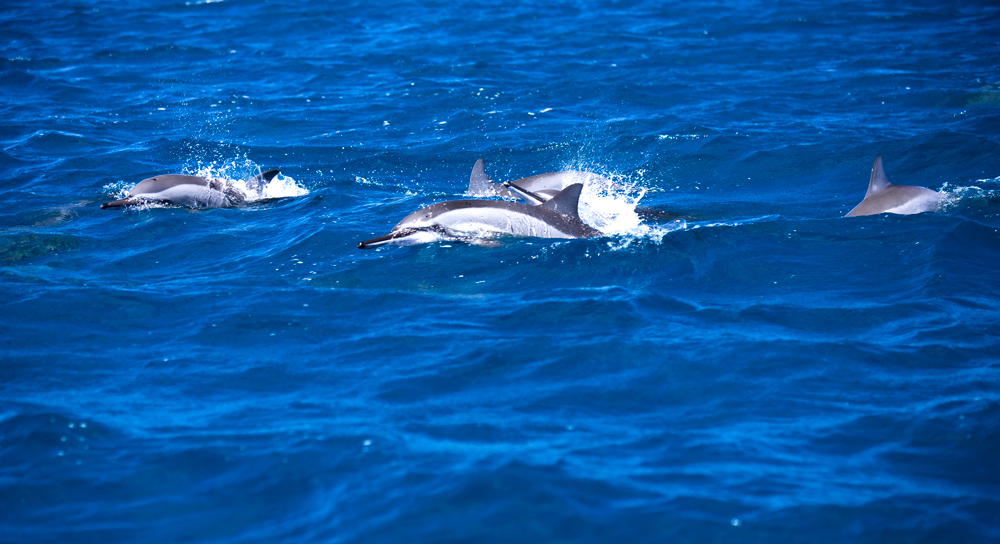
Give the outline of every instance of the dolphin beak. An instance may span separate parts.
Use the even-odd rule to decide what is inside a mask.
[[[118,207],[123,207],[147,204],[155,203],[170,204],[170,200],[161,200],[130,196],[126,198],[110,202],[102,203],[100,207],[103,209]]]
[[[400,238],[404,238],[417,232],[420,232],[421,229],[409,228],[404,228],[370,240],[363,241],[358,244],[358,249],[368,249],[381,246]]]
[[[110,202],[106,202],[101,204],[101,209],[107,209],[113,207],[122,207],[128,204],[127,203],[128,199],[123,199]]]

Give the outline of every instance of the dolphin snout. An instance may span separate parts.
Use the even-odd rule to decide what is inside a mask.
[[[415,228],[403,228],[401,229],[392,231],[388,234],[375,238],[369,240],[363,241],[358,244],[358,249],[366,249],[374,247],[378,247],[394,240],[402,239],[417,233],[422,232],[427,229]]]

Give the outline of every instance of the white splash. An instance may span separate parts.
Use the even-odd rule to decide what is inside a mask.
[[[587,172],[588,176],[584,182],[584,189],[580,199],[579,212],[582,220],[607,235],[630,234],[640,227],[641,220],[635,209],[647,190],[637,183],[621,175],[606,176]]]
[[[952,186],[947,183],[939,191],[941,195],[940,211],[949,211],[960,206],[984,207],[1000,200],[1000,188],[993,187],[1000,187],[1000,177],[995,178],[974,180],[975,185],[965,186]]]
[[[685,219],[678,219],[665,223],[645,224],[636,209],[647,190],[642,184],[644,173],[640,171],[632,178],[619,174],[602,175],[590,173],[581,196],[579,211],[583,221],[615,239],[607,243],[612,250],[626,249],[634,243],[645,241],[662,242],[665,236],[672,232],[689,228]]]
[[[310,192],[293,178],[280,173],[266,183],[254,182],[254,178],[262,172],[261,168],[255,164],[247,162],[242,164],[231,163],[220,166],[215,164],[206,165],[200,165],[192,175],[201,176],[211,181],[220,181],[242,192],[245,196],[247,202],[253,202],[265,199],[302,196]]]
[[[110,195],[115,200],[121,199],[127,197],[131,188],[138,182],[132,183],[121,180],[115,182],[106,184],[102,188],[105,194]]]

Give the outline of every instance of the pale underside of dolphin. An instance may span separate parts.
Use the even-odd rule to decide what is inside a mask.
[[[845,216],[850,217],[869,215],[882,213],[913,214],[939,210],[941,196],[939,192],[921,186],[897,185],[889,182],[883,170],[881,156],[878,156],[874,163],[867,192],[863,200]]]
[[[234,187],[222,181],[199,176],[172,174],[157,176],[143,180],[133,187],[126,198],[101,204],[101,208],[122,207],[144,205],[153,203],[168,204],[192,208],[219,208],[235,206],[246,201],[246,195]],[[279,170],[274,169],[263,172],[247,181],[248,188],[267,183],[278,174]]]
[[[501,236],[533,237],[570,239],[601,236],[601,232],[583,222],[578,215],[578,204],[583,185],[574,183],[540,205],[531,205],[515,202],[492,200],[459,200],[436,203],[411,213],[391,229],[389,234],[359,243],[359,249],[372,248],[387,244],[411,245],[441,240],[457,240],[472,241]]]
[[[484,161],[481,157],[475,164],[471,174],[467,195],[481,197],[499,196],[505,198],[515,198],[520,199],[530,204],[537,205],[550,199],[571,185],[598,182],[602,182],[605,187],[612,185],[609,179],[596,173],[572,170],[545,173],[519,179],[513,182],[499,183],[493,182],[485,172]]]

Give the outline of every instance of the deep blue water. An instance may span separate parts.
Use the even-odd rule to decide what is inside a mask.
[[[9,542],[1000,542],[1000,8],[988,2],[468,2],[30,2],[17,0],[0,7],[0,305],[0,541]],[[478,156],[498,181],[563,169],[589,169],[620,181],[619,191],[590,203],[598,214],[636,203],[685,216],[681,226],[652,219],[587,240],[510,239],[488,246],[451,242],[360,251],[357,242],[385,233],[407,213],[434,202],[462,197]],[[156,173],[201,172],[239,180],[261,168],[281,168],[280,198],[229,209],[100,210],[99,205]],[[942,190],[947,202],[940,213],[842,218],[864,196],[873,160],[881,154],[890,181]]]

